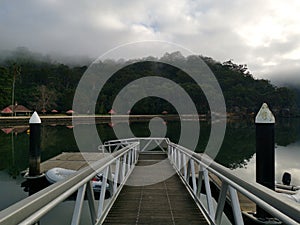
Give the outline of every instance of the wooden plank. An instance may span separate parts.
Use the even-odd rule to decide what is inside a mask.
[[[162,181],[147,185],[134,186],[130,185],[125,185],[105,220],[103,224],[184,224],[208,224],[206,220],[200,211],[178,176],[175,171],[171,177],[166,177]],[[164,174],[168,174],[167,171],[174,170],[168,160],[163,164],[164,168],[162,170],[152,165],[154,165],[167,157],[163,157],[151,154],[147,155],[143,154],[140,156],[142,160],[140,160],[128,180],[127,184],[132,184],[133,181],[141,181],[149,179],[153,179],[153,174],[164,176]],[[148,168],[142,172],[138,172],[136,168],[141,166],[144,166]],[[161,160],[154,160],[159,158]]]
[[[41,172],[46,172],[46,171],[55,167],[59,167],[68,169],[77,170],[87,166],[90,163],[99,160],[103,158],[107,155],[99,152],[64,152],[46,161],[41,163]]]

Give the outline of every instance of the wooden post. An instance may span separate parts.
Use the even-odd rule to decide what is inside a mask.
[[[40,118],[37,113],[38,112],[34,112],[29,121],[30,129],[30,137],[29,156],[29,177],[33,177],[40,176],[40,168],[41,154],[40,146],[41,126],[41,122]]]
[[[255,119],[256,129],[256,182],[272,190],[275,190],[275,155],[274,151],[275,147],[274,128],[275,122],[275,118],[266,103],[263,104],[257,115]],[[257,206],[257,218],[267,218],[272,217],[263,210]]]

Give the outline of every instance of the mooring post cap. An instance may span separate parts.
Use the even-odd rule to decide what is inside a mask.
[[[39,116],[36,111],[32,114],[32,115],[29,121],[29,124],[40,124],[41,122],[41,120]]]
[[[262,124],[274,124],[275,122],[275,118],[273,114],[266,103],[263,103],[262,106],[259,111],[255,119],[255,123]]]

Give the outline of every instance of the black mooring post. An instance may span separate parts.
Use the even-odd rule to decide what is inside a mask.
[[[41,122],[40,118],[36,112],[34,112],[29,121],[30,129],[30,137],[29,156],[29,177],[33,177],[40,176],[40,169],[41,153],[40,146],[41,126]]]
[[[275,152],[274,154],[275,146],[274,131],[275,119],[267,104],[265,102],[262,106],[255,119],[256,129],[256,182],[272,190],[275,190]],[[259,218],[267,218],[271,217],[269,214],[259,207],[257,205],[257,212],[256,216]]]

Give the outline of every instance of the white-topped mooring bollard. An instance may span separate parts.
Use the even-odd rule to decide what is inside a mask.
[[[275,152],[274,154],[275,146],[275,133],[274,128],[275,122],[275,118],[271,111],[266,103],[263,104],[257,115],[255,119],[256,129],[256,182],[262,185],[271,189],[271,190],[275,190]],[[271,216],[263,210],[257,206],[257,217],[262,218],[267,218]]]
[[[266,103],[263,103],[255,119],[255,123],[258,124],[275,124],[275,118],[271,111]]]
[[[32,115],[29,121],[29,124],[41,124],[41,120],[39,116],[36,111],[35,111]]]
[[[30,129],[30,137],[29,156],[29,172],[28,176],[32,178],[37,177],[41,175],[40,169],[41,153],[40,146],[41,126],[41,120],[36,111],[32,114],[32,115],[29,121]]]

